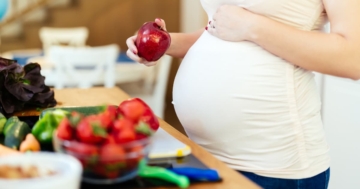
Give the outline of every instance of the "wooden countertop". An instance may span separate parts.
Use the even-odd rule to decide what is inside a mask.
[[[197,189],[206,189],[210,188],[215,189],[230,189],[234,188],[239,189],[256,189],[260,188],[245,177],[233,170],[217,159],[208,152],[185,136],[163,120],[160,120],[160,124],[163,129],[176,138],[191,147],[192,153],[206,165],[209,167],[217,170],[224,181],[217,183],[209,183],[193,184],[188,188]],[[85,106],[98,105],[109,104],[118,105],[124,100],[129,98],[129,96],[119,88],[92,88],[90,89],[67,89],[55,90],[55,98],[59,103],[58,107],[67,106]]]

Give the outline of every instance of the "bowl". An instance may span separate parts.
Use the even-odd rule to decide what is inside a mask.
[[[75,158],[69,155],[64,154],[60,154],[48,152],[37,152],[35,153],[30,153],[20,154],[5,156],[0,157],[0,167],[9,166],[15,168],[27,169],[30,167],[34,167],[40,174],[40,176],[31,178],[22,178],[12,179],[0,178],[0,189],[2,185],[7,187],[5,188],[18,189],[50,189],[79,189],[81,180],[82,167],[79,161]],[[47,174],[50,170],[51,174]]]
[[[79,142],[60,139],[54,133],[53,140],[54,150],[59,153],[62,153],[70,155],[78,159],[81,163],[84,169],[82,179],[85,182],[93,184],[111,184],[123,182],[131,179],[137,176],[140,161],[146,161],[150,149],[151,141],[151,137],[122,144],[115,144],[96,145]]]

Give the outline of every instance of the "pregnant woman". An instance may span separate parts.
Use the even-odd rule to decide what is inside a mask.
[[[329,181],[330,169],[329,149],[325,136],[320,113],[321,109],[319,96],[312,71],[355,79],[360,79],[360,5],[360,1],[355,0],[200,0],[209,17],[209,25],[205,28],[193,33],[171,33],[172,43],[166,54],[176,57],[184,58],[176,76],[173,91],[173,102],[178,117],[190,138],[231,167],[266,189],[326,189]],[[134,60],[149,66],[155,64],[138,57],[134,42],[136,35],[127,39],[128,50],[127,55]],[[321,31],[329,20],[331,27],[331,33]],[[156,18],[157,25],[165,28],[165,21]]]

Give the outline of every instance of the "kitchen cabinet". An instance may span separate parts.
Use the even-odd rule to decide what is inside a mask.
[[[357,146],[360,145],[360,81],[355,81],[326,75],[321,77],[323,77],[321,84],[322,94],[322,112],[325,131],[330,146],[331,166],[331,173],[329,189],[360,189],[360,181],[359,177],[360,173],[360,148]]]

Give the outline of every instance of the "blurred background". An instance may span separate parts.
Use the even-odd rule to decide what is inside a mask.
[[[164,102],[164,109],[156,108],[163,112],[161,117],[182,132],[184,132],[176,116],[171,103],[172,95],[172,85],[176,72],[181,60],[177,59],[168,59],[162,61],[171,61],[164,67],[155,69],[133,63],[126,57],[125,52],[127,50],[126,39],[134,34],[144,22],[152,21],[156,18],[165,19],[168,32],[190,32],[206,26],[207,18],[201,6],[199,1],[189,0],[150,0],[144,1],[126,0],[13,0],[8,0],[8,9],[0,23],[1,41],[0,52],[3,57],[15,59],[21,64],[36,62],[42,65],[42,73],[46,78],[46,84],[57,88],[70,87],[79,87],[78,85],[69,83],[60,86],[56,83],[61,80],[62,75],[55,72],[56,61],[50,61],[57,52],[53,53],[49,52],[50,45],[86,46],[91,47],[107,47],[115,44],[119,51],[115,61],[114,83],[107,80],[103,83],[101,78],[93,86],[103,85],[111,87],[113,85],[118,86],[127,92],[137,94],[147,99],[154,98],[153,102],[149,102],[150,105]],[[157,77],[167,80],[156,86]]]
[[[152,21],[156,18],[162,18],[166,21],[168,32],[190,32],[206,26],[207,17],[202,8],[199,0],[49,0],[0,0],[0,14],[2,18],[0,22],[0,37],[1,41],[0,50],[1,56],[17,60],[19,64],[26,64],[30,62],[38,62],[42,67],[42,74],[47,77],[45,83],[56,88],[73,87],[85,88],[97,86],[114,87],[119,87],[131,95],[143,98],[153,109],[157,115],[185,134],[182,127],[177,118],[172,105],[172,84],[181,60],[165,56],[160,59],[156,67],[147,67],[131,61],[124,54],[127,49],[125,42],[128,37],[133,35],[142,24],[147,21]],[[360,189],[360,181],[356,176],[360,167],[360,151],[357,147],[360,142],[360,115],[360,82],[316,73],[315,77],[322,102],[322,115],[325,128],[330,147],[330,152],[332,160],[330,189]],[[79,63],[79,57],[87,63]],[[78,50],[69,48],[75,46]],[[51,48],[56,45],[60,48]],[[75,57],[74,53],[80,55]],[[90,67],[94,69],[86,69]]]

